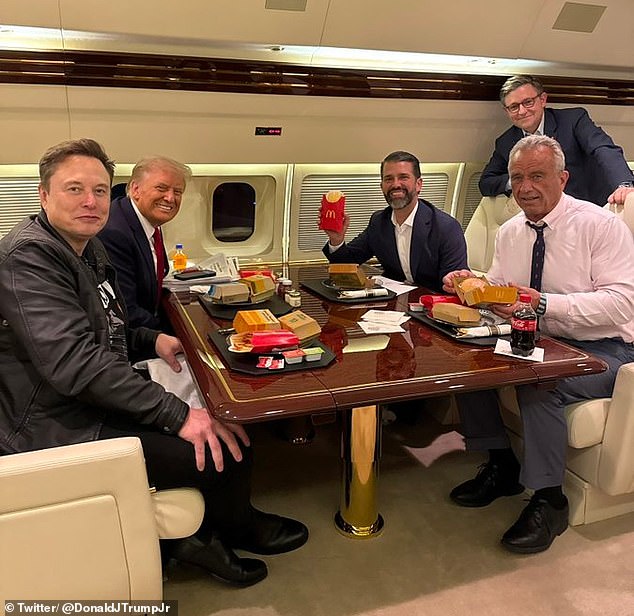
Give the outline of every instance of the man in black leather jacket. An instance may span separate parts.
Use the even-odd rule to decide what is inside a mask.
[[[47,151],[40,161],[40,213],[21,222],[0,241],[0,455],[100,439],[131,435],[141,438],[150,483],[159,489],[192,486],[201,490],[206,504],[203,522],[196,535],[171,546],[171,555],[178,560],[203,567],[216,578],[241,587],[258,582],[268,574],[264,561],[237,557],[232,547],[262,554],[284,553],[306,542],[309,533],[302,523],[258,511],[250,504],[250,479],[251,459],[248,437],[241,426],[218,421],[204,408],[192,408],[154,382],[145,380],[132,369],[128,360],[129,353],[163,357],[177,373],[181,369],[175,355],[183,350],[178,339],[147,328],[128,329],[126,309],[117,285],[116,275],[99,240],[94,237],[107,222],[114,165],[99,144],[87,138],[58,144]]]

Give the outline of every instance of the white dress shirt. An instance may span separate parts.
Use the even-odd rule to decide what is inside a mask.
[[[544,230],[545,256],[541,290],[547,297],[547,311],[540,319],[540,329],[548,335],[579,340],[591,340],[620,337],[626,342],[634,342],[634,241],[632,233],[625,223],[612,213],[591,203],[563,194],[556,207],[541,220],[549,226]],[[526,225],[527,217],[521,212],[501,226],[498,231],[493,262],[487,276],[492,284],[529,286],[533,244],[536,236],[535,231]]]
[[[392,211],[391,221],[394,226],[396,242],[399,260],[403,271],[405,275],[405,282],[409,284],[414,284],[410,263],[410,259],[411,241],[415,216],[418,208],[418,202],[412,211],[405,221],[400,226],[396,221],[395,211]]]

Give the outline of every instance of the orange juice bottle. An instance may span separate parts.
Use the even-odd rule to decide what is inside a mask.
[[[173,268],[176,272],[187,268],[187,256],[183,250],[183,244],[176,244],[175,251],[172,258],[173,260]]]

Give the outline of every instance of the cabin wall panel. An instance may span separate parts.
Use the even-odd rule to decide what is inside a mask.
[[[0,151],[0,163],[34,163],[49,145],[70,137],[90,136],[100,141],[115,160],[133,161],[148,153],[161,153],[192,163],[341,163],[378,162],[389,152],[398,149],[410,150],[424,162],[487,161],[490,155],[494,140],[508,125],[505,115],[496,102],[390,100],[262,95],[52,86],[0,85],[0,128],[12,146]],[[591,116],[622,145],[629,159],[634,158],[634,107],[588,106]],[[255,126],[282,126],[282,136],[255,137]]]
[[[50,28],[59,27],[60,24],[58,0],[37,0],[37,4],[20,0],[2,0],[0,7],[0,23],[4,24],[25,25],[36,27],[46,27]],[[95,16],[93,10],[93,20]]]
[[[0,135],[2,135],[2,146],[0,150],[0,164],[35,163],[49,146],[69,138],[69,122],[64,87],[50,86],[34,86],[0,85]]]

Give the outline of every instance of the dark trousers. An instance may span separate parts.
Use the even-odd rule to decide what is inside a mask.
[[[206,447],[206,459],[204,471],[199,472],[196,467],[194,449],[192,444],[174,435],[165,435],[151,428],[135,424],[131,425],[110,420],[102,429],[100,435],[102,439],[130,436],[136,436],[141,440],[150,485],[159,490],[163,489],[189,487],[196,488],[202,493],[205,504],[205,512],[202,524],[197,534],[203,540],[209,537],[213,530],[224,536],[234,536],[250,526],[253,513],[250,502],[251,484],[252,452],[250,448],[242,446],[243,458],[242,462],[236,462],[227,448],[223,445],[224,469],[221,473],[216,471],[209,449]]]

